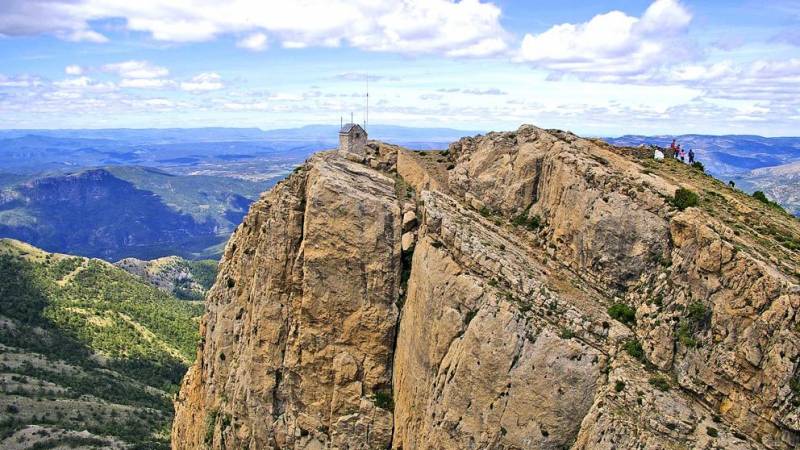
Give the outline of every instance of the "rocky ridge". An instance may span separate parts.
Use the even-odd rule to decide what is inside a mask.
[[[364,161],[351,161],[334,152],[318,154],[256,202],[227,245],[201,327],[202,343],[176,403],[172,448],[509,448],[792,448],[800,443],[800,419],[798,254],[790,243],[800,239],[796,220],[676,161],[656,162],[627,149],[527,125],[515,131],[461,139],[444,152],[419,153],[371,141]],[[700,193],[699,205],[680,211],[670,200],[680,186]]]
[[[114,263],[114,265],[142,279],[148,283],[167,293],[172,294],[181,299],[194,300],[203,299],[213,283],[216,272],[216,261],[210,260],[190,261],[177,256],[169,256],[150,260],[142,260],[135,258],[125,258]]]

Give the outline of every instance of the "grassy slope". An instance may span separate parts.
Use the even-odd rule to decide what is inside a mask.
[[[197,339],[197,320],[202,311],[200,302],[179,301],[122,270],[101,261],[47,253],[17,241],[0,240],[0,402],[3,413],[0,425],[0,447],[4,447],[3,439],[17,439],[25,425],[36,424],[56,429],[87,430],[96,436],[111,437],[133,444],[138,448],[168,448],[170,424],[173,412],[170,398],[194,355]]]
[[[203,259],[194,261],[175,256],[170,256],[147,261],[132,258],[118,261],[115,265],[139,277],[148,283],[182,300],[202,300],[215,281],[217,271],[218,261],[210,259]]]

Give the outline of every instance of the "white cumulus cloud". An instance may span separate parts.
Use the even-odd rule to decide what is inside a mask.
[[[86,76],[80,76],[53,82],[52,85],[56,88],[67,91],[106,92],[116,90],[116,85],[111,82],[100,82]]]
[[[68,75],[78,76],[83,74],[83,69],[81,66],[77,65],[68,65],[69,66],[66,66],[64,72]]]
[[[48,33],[67,40],[105,42],[107,38],[91,28],[91,21],[107,19],[123,19],[127,29],[146,33],[156,40],[174,42],[195,42],[208,41],[224,35],[248,35],[238,43],[243,47],[260,50],[273,40],[288,48],[347,45],[365,50],[408,53],[435,53],[453,56],[487,56],[505,51],[507,47],[507,34],[500,23],[501,10],[496,5],[478,0],[413,0],[386,2],[367,0],[312,0],[287,2],[283,0],[233,0],[224,2],[209,0],[186,0],[167,2],[160,0],[140,0],[134,3],[122,0],[5,0],[0,3],[0,35],[27,35]]]
[[[123,78],[130,79],[145,79],[166,77],[169,73],[169,70],[163,67],[157,66],[147,61],[131,60],[118,63],[106,64],[101,67],[102,71],[116,74]]]
[[[202,73],[194,77],[187,81],[180,83],[181,90],[192,92],[212,91],[222,89],[224,85],[219,74],[212,72],[205,72],[207,73]]]
[[[0,74],[0,87],[13,88],[27,88],[31,87],[40,86],[42,83],[39,78],[26,75],[9,77],[3,74]]]
[[[125,88],[155,89],[159,89],[174,86],[175,82],[167,79],[151,78],[133,78],[131,79],[123,79],[119,82],[119,86]]]
[[[540,34],[525,34],[517,59],[554,72],[575,74],[586,77],[597,77],[634,76],[687,57],[686,45],[682,41],[692,17],[686,8],[676,0],[655,0],[641,17],[634,17],[620,11],[613,11],[595,16],[587,22],[576,24],[567,23],[554,26]]]
[[[254,51],[262,51],[266,49],[268,44],[268,39],[266,34],[259,32],[250,35],[238,41],[237,44],[238,47],[248,49]]]

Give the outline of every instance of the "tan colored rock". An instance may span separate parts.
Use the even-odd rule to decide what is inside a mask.
[[[218,281],[210,293],[202,327],[203,340],[196,363],[189,371],[176,404],[176,417],[173,429],[173,448],[202,448],[205,444],[215,448],[385,448],[391,440],[392,413],[375,406],[375,393],[391,390],[391,360],[397,314],[395,303],[398,294],[400,263],[400,213],[391,178],[331,153],[314,157],[301,172],[281,183],[255,205],[226,247]]]
[[[403,232],[407,232],[411,230],[416,226],[417,222],[417,217],[415,211],[406,211],[403,215],[402,226]]]
[[[601,338],[591,333],[602,333],[600,311],[578,311],[569,306],[550,308],[561,300],[543,285],[542,271],[521,248],[514,248],[511,238],[474,213],[465,210],[447,196],[431,192],[422,192],[423,211],[422,236],[416,246],[395,356],[395,428],[393,447],[407,449],[514,448],[560,447],[573,441],[580,425],[573,419],[588,413],[606,357],[590,344],[601,343]],[[502,288],[488,284],[490,274],[511,284]],[[565,329],[572,330],[588,341],[559,336]],[[550,311],[551,320],[544,320],[545,311]],[[594,326],[590,315],[598,315]]]
[[[641,364],[623,356],[616,362],[590,411],[583,419],[580,433],[571,449],[578,450],[604,450],[641,448],[656,449],[675,449],[679,448],[710,449],[722,448],[739,450],[762,449],[766,447],[749,440],[723,421],[704,405],[679,390],[669,379],[662,376],[648,373]],[[666,391],[657,388],[649,381],[657,378],[667,385]]]
[[[418,191],[432,189],[443,191],[447,187],[430,174],[420,163],[409,150],[402,149],[398,149],[397,156],[397,174]]]
[[[526,449],[672,449],[681,448],[784,449],[800,447],[800,393],[796,392],[800,367],[800,296],[795,255],[778,243],[800,237],[795,221],[779,217],[781,230],[768,222],[762,231],[782,234],[778,242],[747,234],[762,224],[736,222],[761,206],[699,174],[674,179],[667,160],[655,166],[605,144],[563,132],[524,126],[516,131],[463,139],[451,145],[447,163],[382,143],[368,143],[368,166],[323,153],[258,201],[229,243],[201,325],[202,342],[197,361],[187,374],[177,401],[173,448],[267,448]],[[666,201],[680,184],[701,193],[701,206],[679,212]],[[636,310],[636,323],[623,324],[609,316],[608,308],[621,302]],[[412,267],[402,267],[406,252],[413,248]],[[389,404],[388,393],[393,395],[394,411],[376,406]]]
[[[641,274],[653,269],[668,246],[668,225],[661,215],[665,210],[663,201],[651,182],[648,188],[640,182],[641,174],[635,164],[593,143],[570,134],[558,134],[525,125],[515,132],[493,133],[477,138],[464,138],[450,146],[450,151],[457,163],[455,169],[450,171],[449,188],[475,207],[483,207],[509,218],[529,211],[531,215],[539,215],[547,225],[547,245],[574,270],[585,272],[611,288],[620,288],[634,284]]]
[[[415,243],[416,237],[414,232],[409,231],[403,234],[401,242],[401,248],[404,252],[409,250],[413,247]]]

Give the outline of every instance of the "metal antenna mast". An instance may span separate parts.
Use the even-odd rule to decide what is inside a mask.
[[[366,132],[368,126],[369,106],[369,77],[367,72],[366,77],[366,108],[365,119],[364,128]]]

